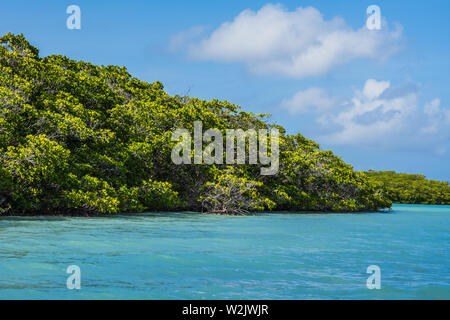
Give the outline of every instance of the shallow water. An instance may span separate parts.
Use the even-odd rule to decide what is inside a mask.
[[[450,206],[395,205],[392,213],[342,214],[268,214],[244,217],[203,215],[190,213],[150,214],[94,218],[28,218],[6,217],[0,218],[0,299],[271,299],[450,299]],[[66,289],[66,267],[77,264],[81,269],[81,290]],[[378,265],[381,269],[381,290],[368,290],[366,268],[371,265]]]

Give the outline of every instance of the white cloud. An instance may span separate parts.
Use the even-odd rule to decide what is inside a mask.
[[[369,30],[364,26],[356,30],[349,27],[342,18],[336,18],[326,21],[318,10],[312,7],[298,8],[294,11],[289,11],[280,5],[268,4],[256,12],[249,9],[242,11],[233,21],[224,23],[203,40],[191,43],[188,50],[190,57],[201,60],[209,60],[223,62],[238,62],[246,64],[251,71],[260,74],[278,74],[295,77],[301,77],[324,74],[329,70],[336,66],[358,58],[383,59],[393,53],[397,48],[397,44],[401,34],[400,26],[394,31],[389,30],[385,23],[380,30]]]
[[[171,51],[175,51],[180,49],[190,42],[195,40],[202,36],[205,33],[206,29],[204,26],[195,26],[185,30],[184,30],[174,35],[170,38],[169,45],[169,50]]]
[[[311,89],[298,92],[292,99],[284,100],[290,102],[289,106],[290,110],[298,110],[293,103],[298,103],[299,109],[307,112],[319,111],[316,120],[316,128],[320,128],[315,137],[320,142],[335,145],[346,145],[371,148],[381,150],[391,149],[396,150],[429,150],[437,154],[443,154],[450,148],[450,110],[440,106],[440,99],[435,99],[421,107],[418,101],[418,92],[416,86],[408,86],[392,88],[388,81],[380,81],[368,79],[361,90],[356,90],[353,96],[344,103],[336,98],[329,97],[325,91],[313,87],[312,91],[320,92],[321,97],[327,97],[328,101],[340,101],[342,102],[324,108],[320,98],[316,104],[307,99],[302,101],[305,92],[309,92]],[[305,102],[309,108],[304,108]],[[286,106],[286,101],[281,104]]]
[[[428,115],[434,115],[439,113],[440,111],[440,99],[435,99],[430,102],[426,104],[424,108],[424,112]]]
[[[386,81],[377,81],[373,79],[370,79],[366,81],[366,82],[363,89],[363,94],[369,99],[374,99],[380,96],[384,91],[390,87],[390,82]]]
[[[435,99],[424,105],[424,111],[427,120],[424,127],[420,130],[426,134],[439,134],[439,130],[441,125],[446,126],[447,130],[450,130],[450,110],[441,108],[440,103],[441,105],[440,99]]]
[[[310,112],[322,112],[332,107],[336,104],[337,99],[329,97],[328,93],[324,90],[320,88],[310,88],[303,91],[298,91],[294,96],[289,99],[284,100],[281,104],[282,108],[286,109],[292,114],[300,114]]]

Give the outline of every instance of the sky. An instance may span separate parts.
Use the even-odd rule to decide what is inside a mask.
[[[284,126],[289,133],[299,133],[321,144],[322,149],[329,149],[359,170],[393,170],[400,172],[424,174],[429,178],[450,181],[450,40],[450,0],[414,1],[315,0],[307,1],[200,1],[195,0],[137,1],[61,1],[51,0],[32,1],[14,0],[1,3],[0,35],[9,32],[23,35],[40,50],[40,56],[59,54],[96,64],[125,66],[132,75],[149,82],[161,81],[169,94],[188,95],[201,98],[226,100],[254,113],[271,113],[270,121]],[[77,5],[81,12],[81,29],[69,29],[66,22],[70,15],[65,10],[71,5]],[[372,4],[380,8],[380,29],[367,28],[367,9]]]

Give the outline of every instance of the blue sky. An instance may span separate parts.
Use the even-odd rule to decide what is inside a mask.
[[[170,94],[187,94],[206,99],[216,98],[229,101],[255,113],[272,112],[272,121],[282,125],[291,133],[299,132],[320,143],[324,149],[331,149],[357,169],[394,170],[401,172],[420,173],[439,180],[450,180],[450,95],[449,91],[450,55],[450,1],[355,1],[181,1],[28,1],[16,0],[2,4],[2,18],[0,22],[0,33],[22,33],[41,50],[41,55],[60,54],[98,64],[125,65],[134,76],[150,82],[160,80]],[[365,28],[367,6],[373,4],[380,6],[383,23],[380,31]],[[66,8],[73,3],[81,8],[81,30],[66,29]]]

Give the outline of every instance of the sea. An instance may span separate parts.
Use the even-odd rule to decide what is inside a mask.
[[[128,214],[97,217],[0,217],[0,299],[201,299],[236,300],[267,299],[275,300],[334,299],[450,299],[450,206],[416,205],[394,205],[391,212],[346,214],[314,213],[263,213],[247,216],[207,215],[193,212]]]

